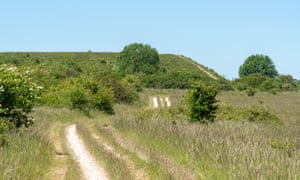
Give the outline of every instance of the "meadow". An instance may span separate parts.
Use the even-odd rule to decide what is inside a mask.
[[[246,94],[238,92],[223,92],[218,97],[220,104],[224,104],[241,107],[250,106],[263,106],[276,113],[284,123],[276,124],[263,122],[219,119],[214,124],[194,124],[188,123],[182,111],[182,96],[172,96],[175,102],[173,107],[169,109],[150,110],[144,107],[144,110],[137,110],[133,107],[129,108],[122,105],[117,106],[118,111],[117,115],[114,119],[114,126],[122,135],[125,139],[129,139],[137,149],[148,152],[149,158],[154,162],[158,163],[167,170],[170,177],[177,179],[182,179],[179,177],[191,177],[187,179],[299,179],[299,162],[300,158],[299,129],[299,118],[300,113],[297,109],[300,103],[300,94],[296,92],[285,93],[274,95],[263,93],[259,93],[254,97],[248,97]],[[180,92],[177,94],[184,94],[184,92]]]

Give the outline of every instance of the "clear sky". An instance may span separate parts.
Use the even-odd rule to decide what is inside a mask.
[[[238,68],[250,54],[267,54],[273,61],[281,74],[290,74],[300,80],[300,0],[294,0],[178,0],[153,0],[149,1],[135,0],[0,0],[0,52],[15,51],[103,51],[118,52],[122,50],[125,45],[135,42],[146,43],[157,49],[161,53],[172,53],[185,55],[214,70],[229,79],[238,77]]]

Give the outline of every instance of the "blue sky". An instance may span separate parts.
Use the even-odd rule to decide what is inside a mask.
[[[238,0],[213,0],[209,1],[197,0],[154,0],[150,1],[132,0],[43,0],[2,0],[0,4],[0,52],[15,51],[105,51],[120,52],[124,46],[133,42],[139,42],[149,44],[161,53],[169,53],[182,54],[189,57],[210,68],[214,69],[219,73],[229,79],[238,77],[238,68],[250,54],[267,54],[273,61],[281,74],[290,74],[300,80],[300,0],[251,0],[246,1]]]

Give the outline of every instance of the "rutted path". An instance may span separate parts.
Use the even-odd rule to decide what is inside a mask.
[[[69,145],[72,151],[74,157],[79,164],[80,167],[82,171],[84,177],[88,180],[104,180],[108,179],[108,178],[106,174],[102,168],[98,165],[95,159],[87,149],[84,144],[82,140],[79,137],[76,131],[76,125],[75,124],[68,126],[66,129],[66,138]]]
[[[142,170],[144,169],[138,169],[130,158],[123,153],[121,152],[117,152],[115,148],[112,146],[103,141],[99,136],[94,133],[92,133],[92,136],[104,149],[106,151],[113,154],[119,160],[124,162],[129,170],[129,174],[130,173],[134,179],[139,180],[145,180],[149,179],[147,174]]]
[[[192,170],[185,167],[181,165],[177,162],[171,158],[164,155],[159,152],[155,152],[148,149],[137,144],[132,141],[123,138],[117,131],[112,128],[108,127],[105,127],[106,131],[113,137],[120,146],[130,151],[131,152],[136,153],[138,157],[148,163],[153,162],[159,162],[159,164],[166,168],[167,172],[169,173],[170,179],[178,179],[195,180],[196,176]],[[203,175],[201,174],[197,174],[202,178],[200,179],[205,179]]]

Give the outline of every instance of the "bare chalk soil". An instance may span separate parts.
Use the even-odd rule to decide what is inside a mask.
[[[78,135],[76,131],[76,125],[74,124],[69,126],[66,129],[66,136],[68,144],[72,152],[74,159],[78,162],[80,167],[82,171],[83,176],[88,180],[107,180],[108,178],[104,170],[97,163],[95,159],[87,149],[85,145]]]

